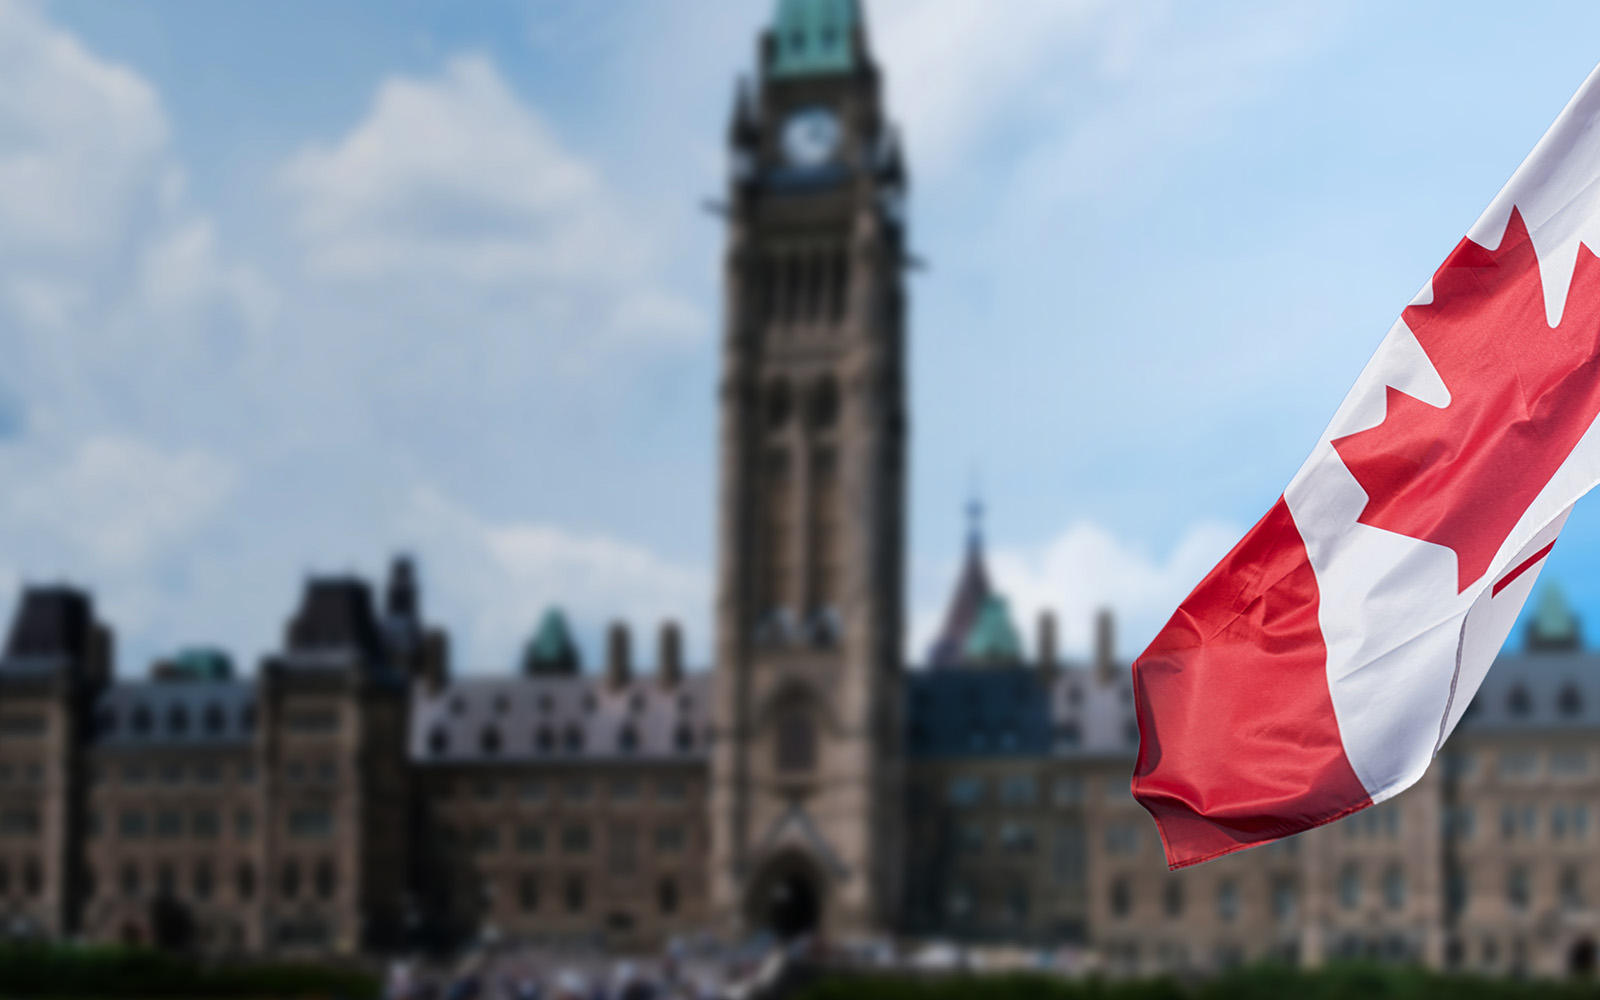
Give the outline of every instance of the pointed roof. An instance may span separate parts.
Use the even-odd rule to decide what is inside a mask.
[[[580,672],[581,661],[565,617],[560,608],[553,606],[546,610],[534,635],[525,648],[522,668],[526,675],[574,675]]]
[[[1533,617],[1528,624],[1527,643],[1529,650],[1575,650],[1581,648],[1581,626],[1578,618],[1571,608],[1558,584],[1551,580],[1542,588],[1539,601]]]
[[[964,662],[967,639],[992,592],[985,564],[981,528],[982,505],[974,499],[968,506],[969,530],[966,556],[940,632],[928,654],[929,665],[935,667],[952,666]]]
[[[963,645],[964,661],[970,664],[987,665],[1014,665],[1022,660],[1022,651],[1020,639],[1011,617],[1007,602],[999,594],[991,593],[983,603]]]
[[[853,0],[779,0],[772,28],[772,57],[769,66],[770,75],[787,77],[849,72],[855,65],[855,33],[860,20],[858,4]]]

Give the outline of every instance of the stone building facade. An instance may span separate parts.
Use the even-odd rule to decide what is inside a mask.
[[[212,953],[328,954],[507,938],[647,948],[680,933],[810,932],[1063,946],[1118,974],[1209,969],[1270,957],[1309,964],[1352,955],[1494,971],[1592,969],[1600,926],[1600,878],[1588,863],[1600,834],[1600,658],[1583,652],[1575,620],[1546,588],[1524,651],[1503,655],[1434,769],[1405,795],[1327,827],[1177,873],[1166,872],[1154,826],[1127,791],[1138,738],[1128,672],[1104,614],[1088,662],[1061,660],[1049,615],[1026,644],[986,569],[977,519],[943,627],[920,667],[903,663],[907,426],[906,172],[858,5],[850,0],[783,0],[760,44],[758,77],[738,91],[731,123],[720,404],[717,582],[711,669],[687,671],[676,625],[661,627],[652,671],[636,670],[627,628],[612,626],[600,669],[586,672],[561,612],[547,611],[513,671],[452,672],[446,633],[426,620],[413,567],[397,559],[380,596],[361,578],[307,580],[280,644],[246,679],[218,650],[187,650],[134,681],[115,677],[112,635],[86,593],[67,587],[25,587],[0,656],[0,931],[8,935],[167,944]]]

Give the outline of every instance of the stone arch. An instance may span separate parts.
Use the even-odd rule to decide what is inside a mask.
[[[827,901],[827,879],[822,867],[801,850],[789,849],[780,852],[763,863],[748,884],[744,904],[744,916],[749,927],[768,931],[783,941],[818,933],[822,927]]]

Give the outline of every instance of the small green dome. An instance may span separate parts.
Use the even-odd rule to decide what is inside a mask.
[[[1007,602],[997,594],[991,593],[986,597],[966,638],[963,651],[965,662],[988,665],[1015,664],[1021,660],[1022,654],[1020,639],[1011,618]]]
[[[578,673],[581,665],[579,655],[564,614],[559,607],[550,607],[544,614],[534,635],[524,650],[523,669],[526,675],[566,675]]]
[[[849,72],[854,66],[854,34],[860,18],[856,0],[780,0],[772,27],[773,48],[770,75],[787,77]]]
[[[180,651],[171,660],[157,668],[158,679],[178,681],[224,681],[234,679],[234,665],[230,655],[225,650],[209,647],[191,647]]]
[[[1551,580],[1542,587],[1535,613],[1528,626],[1528,645],[1531,650],[1575,650],[1581,646],[1581,625],[1558,584]]]

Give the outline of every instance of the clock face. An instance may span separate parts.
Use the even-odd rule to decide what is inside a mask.
[[[782,135],[782,147],[785,158],[790,165],[803,168],[817,167],[826,163],[835,155],[841,136],[839,120],[829,109],[814,106],[793,113],[784,124]]]

